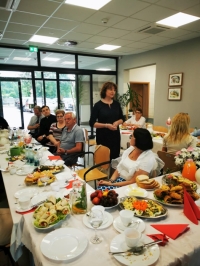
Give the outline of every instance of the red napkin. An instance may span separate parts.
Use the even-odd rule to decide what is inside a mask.
[[[165,234],[169,237],[175,240],[176,238],[190,229],[188,226],[188,224],[152,224],[154,225],[150,225],[159,231]]]
[[[200,220],[200,211],[199,209],[192,198],[186,190],[184,190],[184,209],[183,211],[185,215],[189,220],[195,224],[199,225],[198,224],[198,220]]]
[[[37,207],[35,208],[34,208],[28,211],[20,212],[16,211],[16,213],[18,213],[22,215],[29,213],[34,212]]]
[[[146,235],[148,236],[154,240],[154,241],[161,240],[163,241],[157,244],[159,245],[162,246],[165,246],[166,245],[168,241],[168,237],[164,234],[149,234],[151,235]]]
[[[48,156],[49,160],[61,160],[63,159],[59,156]]]
[[[65,187],[68,189],[72,188],[72,185],[74,181],[79,180],[77,179],[69,181],[69,184]]]

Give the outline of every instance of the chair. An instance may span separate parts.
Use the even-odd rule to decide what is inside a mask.
[[[94,164],[92,167],[90,167],[76,171],[79,177],[83,179],[87,182],[92,181],[94,181],[95,188],[96,190],[96,180],[107,178],[109,178],[110,170],[110,149],[107,147],[102,145],[98,145],[95,147],[94,158],[93,156]]]
[[[153,130],[156,131],[161,132],[168,133],[168,129],[166,127],[162,126],[153,126]]]
[[[88,154],[88,166],[89,164],[89,148],[96,145],[97,143],[96,142],[96,138],[95,140],[96,135],[88,135],[88,132],[91,132],[86,130],[87,131],[87,135],[86,142],[88,149],[87,148]]]
[[[180,166],[177,166],[175,163],[175,158],[174,160],[175,154],[162,151],[158,151],[157,153],[159,158],[165,163],[164,167],[163,168],[163,173],[170,173],[175,172],[180,170]]]

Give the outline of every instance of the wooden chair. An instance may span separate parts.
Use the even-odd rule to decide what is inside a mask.
[[[168,129],[166,127],[162,126],[153,126],[153,130],[155,131],[167,133],[168,131]]]
[[[95,139],[96,135],[95,134],[93,135],[89,135],[88,132],[91,132],[86,130],[87,132],[86,141],[88,156],[88,166],[89,164],[89,151],[90,147],[94,146],[98,143],[96,143],[96,137]]]
[[[177,166],[175,163],[175,158],[174,160],[175,154],[162,151],[158,151],[157,153],[159,158],[165,163],[164,167],[163,168],[163,173],[170,173],[175,172],[180,170],[180,166]]]
[[[79,177],[83,179],[87,182],[92,181],[94,181],[95,188],[96,190],[96,180],[107,178],[109,178],[110,172],[110,149],[107,147],[102,145],[98,145],[95,147],[94,158],[94,165],[91,167],[86,168],[76,171]]]

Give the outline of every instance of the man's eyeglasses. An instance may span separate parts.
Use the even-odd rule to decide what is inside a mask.
[[[58,118],[63,118],[63,116],[55,116]]]
[[[135,113],[140,114],[142,113],[138,111],[134,111],[136,112]]]
[[[134,136],[132,135],[130,135],[129,138],[130,139]]]

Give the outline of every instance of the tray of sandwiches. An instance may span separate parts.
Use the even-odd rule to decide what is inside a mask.
[[[52,172],[53,171],[48,170],[44,170],[46,171],[40,172],[37,171],[31,174],[28,174],[25,179],[25,183],[27,186],[37,184],[39,186],[45,186],[50,184],[56,180],[56,178]]]
[[[163,176],[162,180],[163,184],[160,188],[155,190],[154,193],[154,198],[161,203],[168,206],[176,206],[183,207],[184,201],[184,188],[188,192],[193,199],[195,201],[199,199],[200,197],[198,193],[196,192],[197,188],[197,187],[196,183],[188,179],[181,176],[182,175],[168,174],[170,175]]]
[[[136,182],[137,186],[146,190],[154,190],[160,187],[160,184],[153,178],[149,178],[149,176],[145,175],[138,175],[136,178]]]

